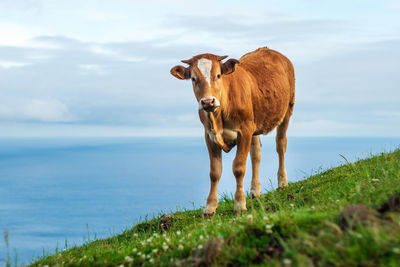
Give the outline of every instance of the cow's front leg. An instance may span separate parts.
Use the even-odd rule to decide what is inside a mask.
[[[242,132],[238,139],[237,146],[237,151],[236,156],[233,162],[233,172],[236,179],[236,186],[237,184],[234,202],[234,210],[235,214],[239,214],[239,213],[247,211],[246,206],[246,200],[243,185],[243,181],[245,173],[247,156],[249,152],[252,136],[250,133],[244,133]]]
[[[206,132],[206,142],[209,154],[210,162],[210,192],[207,201],[206,206],[203,212],[203,215],[208,217],[214,215],[218,204],[218,186],[219,180],[221,176],[222,170],[222,157],[221,148],[213,142],[211,141],[209,137]]]

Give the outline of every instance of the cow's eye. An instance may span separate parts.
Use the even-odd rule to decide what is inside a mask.
[[[217,79],[220,79],[221,77],[221,75],[219,73],[217,76]]]
[[[196,79],[193,77],[190,79],[194,82],[196,82]]]

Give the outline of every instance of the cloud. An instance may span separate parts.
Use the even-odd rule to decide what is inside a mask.
[[[31,64],[32,63],[26,62],[9,61],[0,61],[0,68],[8,69],[11,68],[15,68],[27,66]]]
[[[17,99],[19,100],[14,100],[12,104],[0,103],[0,119],[8,121],[31,121],[54,122],[66,122],[73,121],[73,117],[69,111],[66,105],[57,100],[51,99]]]
[[[57,44],[61,49],[0,47],[0,57],[12,58],[32,65],[24,65],[24,71],[10,67],[3,75],[1,92],[3,100],[13,104],[15,94],[37,100],[43,95],[51,99],[60,99],[67,108],[62,111],[62,104],[52,119],[44,111],[30,120],[69,122],[91,125],[109,125],[115,127],[162,127],[170,129],[178,127],[196,128],[200,123],[197,117],[196,102],[189,82],[177,80],[170,76],[169,69],[183,58],[190,57],[198,53],[218,51],[216,47],[212,48],[184,45],[160,45],[161,41],[104,43],[86,42],[60,36],[42,36],[35,39]],[[296,70],[297,101],[293,118],[292,130],[300,135],[313,134],[327,135],[332,129],[332,134],[352,135],[354,129],[351,125],[355,119],[367,126],[368,121],[380,119],[374,110],[391,108],[392,112],[399,112],[398,108],[395,104],[398,93],[396,86],[398,78],[395,74],[399,41],[395,40],[355,44],[342,49],[340,54],[326,54],[313,61],[297,63],[298,57],[289,57],[294,61]],[[28,118],[27,114],[36,114],[31,112],[8,111],[8,115],[1,118]],[[128,62],[126,59],[132,57],[143,57],[143,61]],[[73,119],[72,114],[79,114],[79,122]],[[371,128],[367,131],[371,134],[380,132]],[[46,57],[32,58],[32,55],[49,55]],[[306,127],[310,125],[323,125],[319,128]]]
[[[84,64],[79,66],[83,71],[84,75],[86,73],[93,73],[98,75],[102,75],[107,73],[104,69],[104,67],[99,65],[91,64]]]

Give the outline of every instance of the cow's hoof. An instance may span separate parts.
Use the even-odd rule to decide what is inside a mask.
[[[242,213],[246,213],[247,211],[246,205],[246,201],[235,201],[234,206],[234,211],[235,215],[240,215]]]
[[[208,218],[209,217],[213,217],[215,214],[215,210],[214,212],[206,211],[207,210],[203,211],[203,216]]]
[[[237,210],[234,210],[235,215],[238,216],[242,214],[245,214],[247,211],[247,209],[241,209]]]
[[[284,191],[287,187],[287,184],[285,185],[278,186],[277,191],[280,192]]]

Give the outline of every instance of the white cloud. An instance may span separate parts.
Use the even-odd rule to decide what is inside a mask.
[[[27,66],[32,64],[28,62],[24,62],[8,61],[0,61],[0,68],[1,68],[7,69],[12,68],[22,67]]]
[[[140,62],[146,60],[144,59],[146,58],[137,56],[137,57],[132,56],[128,55],[125,55],[118,51],[107,48],[105,45],[96,44],[89,47],[89,50],[93,53],[112,58],[123,61],[130,62]]]
[[[0,119],[5,120],[29,120],[47,122],[66,122],[73,121],[73,117],[68,108],[65,104],[57,100],[53,99],[23,99],[13,100],[11,104],[3,102],[8,99],[2,99],[3,103],[0,103]]]
[[[36,47],[40,48],[57,49],[61,47],[41,41],[36,41],[33,39],[37,36],[51,34],[47,31],[33,26],[29,26],[25,24],[22,24],[10,22],[5,22],[0,20],[0,46],[28,47]]]
[[[93,45],[89,47],[89,49],[91,52],[96,53],[101,55],[110,56],[116,56],[119,54],[116,51],[109,49],[103,46],[96,44],[98,45]]]
[[[104,68],[103,66],[92,64],[84,64],[79,66],[83,71],[83,73],[101,75],[103,75],[107,73]]]
[[[29,41],[29,40],[38,35],[43,33],[35,31],[26,26],[19,25],[14,23],[4,22],[0,22],[0,45],[7,46],[22,46],[26,45]]]

